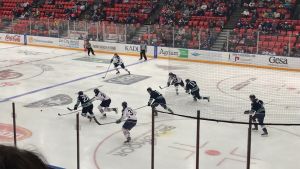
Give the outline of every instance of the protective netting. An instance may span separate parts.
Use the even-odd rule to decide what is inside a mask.
[[[244,115],[244,110],[251,110],[251,102],[249,99],[249,94],[254,94],[259,99],[263,101],[266,112],[265,123],[271,123],[294,124],[300,124],[300,107],[298,103],[300,102],[300,72],[293,72],[272,70],[230,66],[205,64],[188,62],[180,62],[169,60],[168,62],[168,71],[173,73],[185,80],[186,78],[196,81],[200,89],[200,96],[210,96],[210,102],[203,100],[193,101],[193,97],[185,92],[183,87],[179,86],[179,95],[176,95],[175,88],[174,86],[170,86],[162,91],[166,97],[167,103],[176,113],[193,117],[196,117],[196,111],[201,109],[201,117],[210,119],[221,120],[236,122],[248,122],[248,115]],[[165,82],[167,83],[168,75],[167,73]]]

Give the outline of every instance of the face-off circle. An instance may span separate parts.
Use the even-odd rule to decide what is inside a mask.
[[[232,136],[236,136],[247,131],[247,126],[236,125],[240,127],[230,125],[201,121],[201,132],[199,149],[200,157],[200,162],[204,168],[225,168],[229,166],[233,169],[239,169],[246,165],[247,158],[247,154],[246,138],[232,139]],[[133,169],[150,168],[151,133],[151,124],[144,124],[132,129],[132,144],[123,144],[124,138],[122,131],[115,132],[102,140],[98,145],[94,153],[94,161],[97,169],[107,169],[114,168]],[[167,120],[156,122],[155,161],[156,168],[168,168],[177,169],[188,168],[192,165],[194,165],[196,152],[195,134],[196,126],[196,121],[186,120]],[[286,130],[271,128],[272,135],[283,135],[285,137],[263,138],[266,145],[277,141],[284,145],[277,151],[280,152],[277,157],[280,158],[283,154],[287,155],[291,153],[297,153],[293,145],[289,144],[290,140],[300,140],[300,135]],[[251,160],[256,165],[260,165],[265,164],[265,161],[272,161],[273,156],[266,155],[274,151],[273,147],[267,146],[262,153],[260,147],[252,147],[253,152],[260,152],[260,155],[252,155]],[[253,144],[256,144],[262,140],[253,140]],[[297,161],[297,157],[291,157],[291,161]],[[271,165],[282,166],[280,162]],[[296,142],[300,147],[300,141]],[[118,161],[116,164],[111,161]]]
[[[0,123],[0,142],[12,142],[14,137],[13,130],[13,125]],[[22,127],[17,126],[16,130],[16,134],[17,138],[18,141],[26,139],[32,136],[32,132],[29,130]]]

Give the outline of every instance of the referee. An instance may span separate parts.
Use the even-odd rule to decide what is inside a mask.
[[[85,43],[85,47],[88,51],[88,55],[89,57],[91,52],[94,56],[95,55],[94,52],[94,51],[91,44],[88,39],[87,39]]]
[[[147,48],[147,43],[146,45],[145,41],[142,41],[140,45],[140,59],[138,60],[142,60],[144,58],[146,62],[147,58],[146,54]]]

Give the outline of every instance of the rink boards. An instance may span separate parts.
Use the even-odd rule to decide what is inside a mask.
[[[300,71],[300,58],[287,57],[283,56],[262,55],[241,53],[223,52],[212,51],[191,49],[179,48],[164,47],[156,46],[147,46],[147,56],[157,58],[175,60],[179,60],[212,64],[217,64],[237,66],[241,66],[261,68],[270,69],[280,70],[295,71]],[[12,34],[8,34],[0,33],[0,42],[17,44],[21,44],[33,46],[47,47],[64,49],[77,50],[84,50],[84,40],[78,40],[62,38],[58,38],[35,36]],[[101,42],[91,41],[92,46],[96,52],[107,53],[109,54],[116,53],[123,55],[139,56],[140,50],[140,45],[115,43]]]

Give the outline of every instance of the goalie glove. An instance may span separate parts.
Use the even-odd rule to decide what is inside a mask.
[[[117,124],[121,123],[121,119],[119,119],[117,120],[116,121]]]

